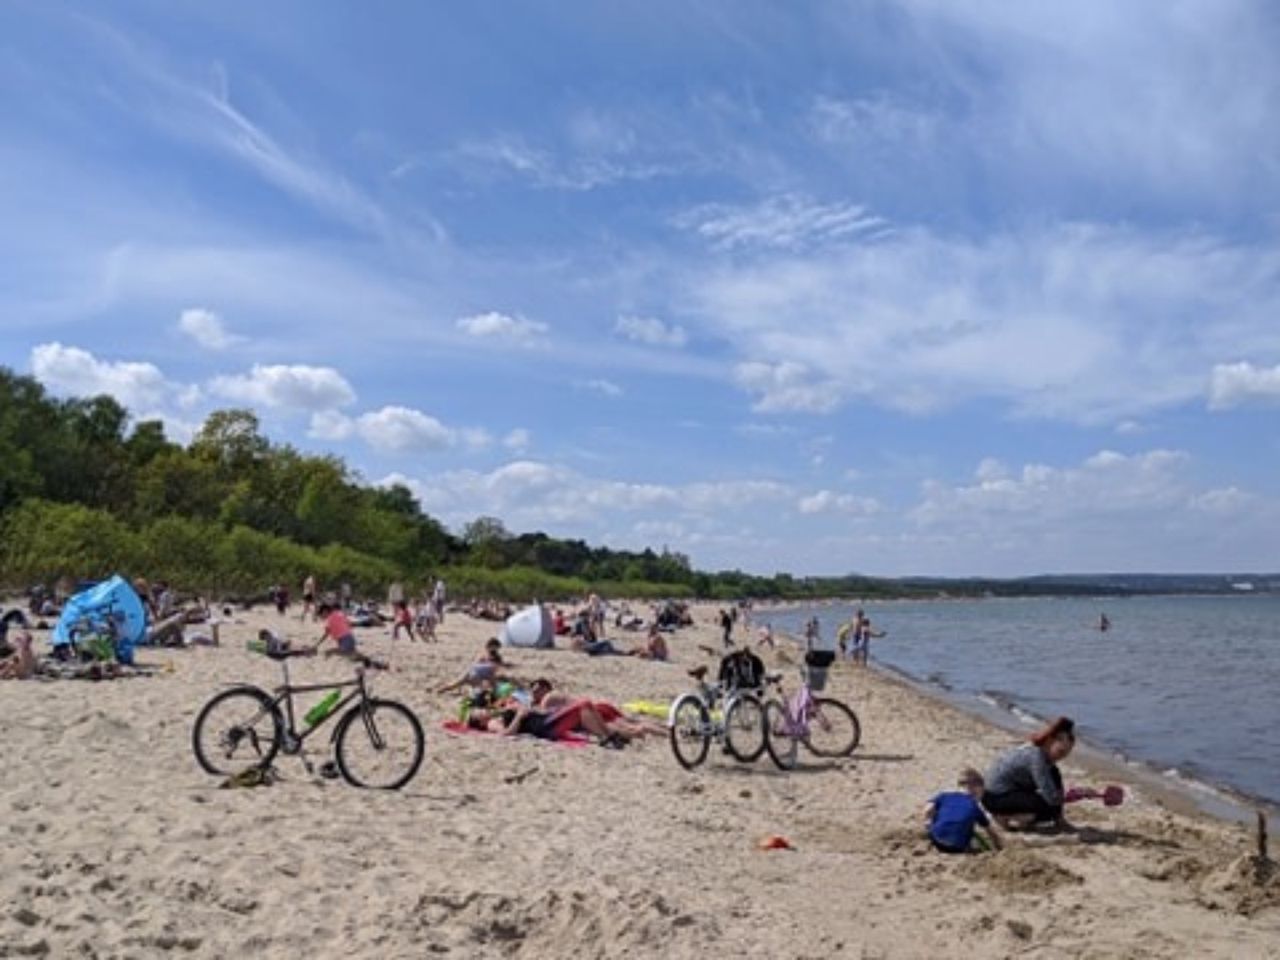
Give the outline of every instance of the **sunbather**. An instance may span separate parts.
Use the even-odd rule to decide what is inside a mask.
[[[12,642],[14,653],[0,661],[0,679],[27,679],[35,673],[36,667],[36,661],[32,651],[32,638],[30,633],[24,630],[16,635]]]
[[[456,680],[437,689],[437,693],[444,694],[457,691],[465,687],[495,682],[499,677],[499,669],[508,666],[501,656],[501,642],[495,638],[490,638],[475,661],[469,666],[464,674]]]

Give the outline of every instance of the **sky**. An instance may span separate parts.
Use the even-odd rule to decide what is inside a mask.
[[[1280,569],[1280,7],[1262,0],[754,2],[590,2],[241,4],[128,0],[92,5],[14,0],[0,6],[0,364],[35,376],[56,396],[110,394],[184,443],[213,409],[252,408],[272,441],[343,457],[367,484],[405,483],[428,512],[456,531],[476,516],[614,548],[678,550],[699,568],[818,574],[1002,576],[1076,572],[1241,572]]]

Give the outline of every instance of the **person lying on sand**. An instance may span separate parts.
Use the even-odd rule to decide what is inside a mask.
[[[510,702],[490,708],[472,708],[467,715],[467,724],[473,728],[511,736],[525,734],[548,740],[562,740],[573,734],[584,733],[597,737],[602,744],[619,745],[644,736],[666,736],[666,727],[647,721],[627,720],[615,706],[602,702],[593,702],[583,699],[551,711]]]
[[[16,635],[12,641],[14,652],[0,661],[0,680],[9,679],[23,680],[32,677],[36,670],[36,660],[32,650],[32,637],[30,633],[24,630]]]
[[[1000,839],[981,806],[984,790],[983,776],[972,768],[964,768],[957,781],[962,792],[943,792],[934,797],[926,807],[925,818],[929,838],[935,849],[945,853],[967,853],[973,850],[975,827],[982,827],[991,846],[998,850],[1002,847]]]
[[[616,705],[606,701],[572,697],[562,691],[555,691],[550,681],[540,677],[530,685],[531,709],[559,716],[572,717],[575,709],[583,710],[588,714],[587,723],[593,722],[589,714],[597,716],[603,721],[608,733],[628,740],[646,736],[668,736],[666,725],[647,720],[627,718]],[[589,728],[587,732],[596,733]]]
[[[986,791],[983,804],[1005,828],[1016,830],[1042,824],[1061,831],[1069,832],[1075,830],[1065,819],[1063,808],[1064,801],[1063,780],[1058,764],[1070,754],[1075,744],[1074,723],[1070,718],[1059,717],[1031,737],[1030,742],[1010,750],[995,761],[986,775]]]

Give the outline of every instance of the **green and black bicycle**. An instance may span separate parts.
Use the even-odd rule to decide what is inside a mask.
[[[201,768],[214,775],[237,777],[255,768],[264,772],[279,754],[300,756],[309,771],[313,769],[304,752],[304,743],[331,720],[338,718],[331,737],[337,771],[351,785],[365,788],[394,790],[405,786],[417,773],[425,756],[425,735],[417,716],[402,703],[372,696],[365,678],[366,670],[379,668],[370,660],[356,666],[354,680],[316,684],[294,685],[289,682],[288,659],[313,655],[312,651],[271,649],[263,654],[280,662],[284,681],[271,692],[253,685],[237,684],[216,695],[200,711],[192,732],[193,749]],[[294,694],[329,691],[304,717],[301,731],[295,721]]]

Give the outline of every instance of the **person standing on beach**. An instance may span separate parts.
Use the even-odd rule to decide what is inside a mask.
[[[302,585],[302,612],[300,618],[304,623],[309,612],[314,620],[318,614],[315,606],[316,590],[316,582],[313,574],[308,574]]]
[[[435,609],[436,615],[436,621],[439,626],[443,626],[445,621],[446,586],[443,578],[437,577],[432,592],[431,601]]]
[[[874,630],[869,618],[862,616],[854,642],[854,660],[865,666],[869,661],[870,639],[879,638],[886,636],[886,632]]]
[[[722,631],[722,643],[725,648],[733,647],[732,634],[734,622],[732,616],[728,610],[722,609],[719,615],[719,621]]]
[[[986,776],[986,791],[983,802],[987,810],[1008,829],[1021,829],[1038,824],[1046,824],[1062,830],[1072,829],[1065,819],[1063,779],[1058,764],[1070,754],[1075,744],[1074,721],[1060,716],[1031,737],[1030,742],[1010,750],[995,761]]]

